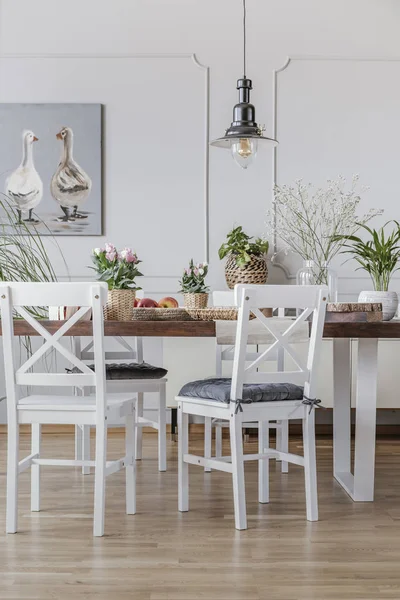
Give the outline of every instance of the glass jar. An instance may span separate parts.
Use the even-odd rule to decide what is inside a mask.
[[[324,263],[324,264],[319,270],[317,277],[317,284],[323,285],[327,285],[328,289],[328,300],[333,303],[338,301],[338,278],[337,273],[328,263]]]
[[[302,267],[298,271],[296,277],[296,281],[297,285],[316,285],[316,266],[315,261],[311,260],[305,260]]]
[[[328,288],[328,296],[329,302],[337,302],[338,294],[338,279],[336,271],[327,262],[320,266],[314,260],[305,260],[302,266],[297,273],[296,280],[297,285],[326,285]]]

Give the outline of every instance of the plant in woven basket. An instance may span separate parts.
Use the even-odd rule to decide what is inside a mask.
[[[206,308],[208,301],[208,293],[209,289],[205,282],[205,279],[208,273],[208,263],[201,263],[195,264],[192,258],[189,264],[189,267],[184,269],[182,277],[180,281],[180,291],[184,296],[185,307],[190,308]]]
[[[229,288],[233,288],[236,283],[261,284],[267,283],[268,271],[266,261],[266,257],[269,247],[269,242],[261,238],[254,238],[246,234],[240,225],[230,231],[227,236],[226,242],[222,244],[219,250],[219,257],[221,260],[227,257],[227,261],[225,267],[225,277]]]
[[[135,278],[142,275],[138,268],[140,261],[132,249],[126,248],[119,252],[113,244],[107,243],[104,249],[96,248],[92,251],[92,260],[95,267],[89,267],[96,271],[98,275],[97,280],[107,282],[109,290],[130,290],[134,291],[142,289],[136,285]]]

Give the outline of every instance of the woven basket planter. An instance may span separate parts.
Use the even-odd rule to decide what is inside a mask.
[[[206,308],[208,303],[208,293],[184,293],[184,304],[185,308],[190,309],[199,309]]]
[[[104,309],[104,316],[105,320],[126,321],[131,321],[132,319],[134,301],[136,296],[135,291],[131,290],[109,290],[107,303]]]
[[[225,269],[225,277],[228,288],[233,289],[236,284],[264,284],[267,282],[268,274],[267,264],[265,255],[251,255],[251,260],[242,268],[236,264],[236,257],[233,255],[229,255],[226,262]]]

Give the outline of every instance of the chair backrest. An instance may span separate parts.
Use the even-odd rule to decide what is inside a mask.
[[[19,396],[19,386],[41,386],[94,387],[96,391],[96,408],[101,411],[105,411],[105,377],[103,308],[107,301],[107,284],[98,282],[78,283],[11,283],[0,283],[0,304],[4,354],[6,390],[9,411],[15,410]],[[93,342],[95,373],[66,347],[61,344],[61,338],[70,336],[70,328],[86,315],[89,310],[92,310]],[[14,327],[13,317],[24,319],[45,342],[18,368],[15,358]],[[53,335],[46,329],[31,308],[54,306],[80,307]],[[63,356],[73,366],[78,368],[80,372],[76,373],[33,372],[33,368],[38,362],[51,348]]]
[[[231,339],[226,340],[226,333],[224,336],[224,343],[219,342],[217,335],[216,344],[216,377],[223,377],[223,363],[233,363],[234,354],[235,333],[233,329]],[[213,291],[212,296],[214,306],[222,307],[226,306],[230,307],[238,304],[237,297],[236,288],[240,289],[244,286],[240,284],[236,286],[235,290]],[[278,350],[268,355],[269,362],[276,362],[277,370],[283,370],[284,353],[282,349]],[[259,356],[258,345],[254,348],[254,344],[252,344],[253,348],[248,349],[246,356],[246,361],[253,361]],[[284,317],[284,309],[278,308],[278,316]],[[253,287],[251,284],[244,287]]]
[[[111,362],[134,362],[141,363],[144,361],[143,350],[143,338],[138,336],[134,337],[132,341],[128,341],[124,338],[120,336],[113,336],[110,342],[116,342],[118,349],[109,350],[110,344],[107,344],[107,338],[105,338],[105,353],[104,355],[106,363]],[[75,354],[88,363],[92,363],[94,359],[93,344],[93,338],[84,342],[84,338],[74,337],[74,350]],[[136,298],[140,299],[144,297],[143,289],[136,292]]]
[[[311,398],[315,393],[315,372],[317,361],[320,356],[328,290],[323,286],[261,285],[252,287],[241,285],[236,287],[235,292],[239,307],[232,380],[231,395],[232,400],[242,399],[243,383],[293,383],[304,387],[304,394]],[[247,365],[247,343],[249,324],[249,319],[251,312],[276,340],[251,363]],[[290,322],[284,332],[278,331],[274,324],[274,318],[265,318],[260,309],[270,305],[279,307],[302,309],[298,317]],[[258,370],[262,363],[268,360],[269,354],[280,348],[289,355],[298,369],[294,371],[284,370],[272,373]],[[312,317],[309,348],[306,361],[290,344],[289,338],[304,322],[308,322],[309,317]]]

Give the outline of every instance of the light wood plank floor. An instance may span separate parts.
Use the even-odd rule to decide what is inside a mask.
[[[271,461],[271,503],[260,506],[257,501],[257,463],[246,463],[247,503],[249,529],[241,533],[234,529],[231,479],[228,474],[214,472],[206,475],[199,466],[190,469],[191,511],[180,515],[177,510],[177,445],[168,441],[168,473],[157,473],[156,435],[146,434],[144,444],[145,459],[138,463],[138,514],[132,517],[124,515],[124,475],[119,473],[108,478],[105,538],[92,539],[93,476],[82,476],[78,469],[42,468],[42,513],[29,513],[29,473],[22,474],[20,493],[20,534],[4,536],[6,435],[0,435],[0,600],[22,599],[171,600],[363,600],[400,599],[400,440],[378,440],[376,502],[355,505],[332,479],[332,441],[327,438],[318,439],[320,522],[306,522],[302,468],[291,465],[289,475],[282,475]],[[72,456],[73,440],[71,435],[44,435],[44,456]],[[123,437],[110,435],[109,455],[114,458],[122,453]],[[21,451],[28,454],[28,436],[21,436]],[[295,439],[291,443],[291,452],[301,452],[301,442]],[[194,450],[201,448],[201,438],[190,442]],[[249,442],[245,450],[256,452],[255,442]]]

